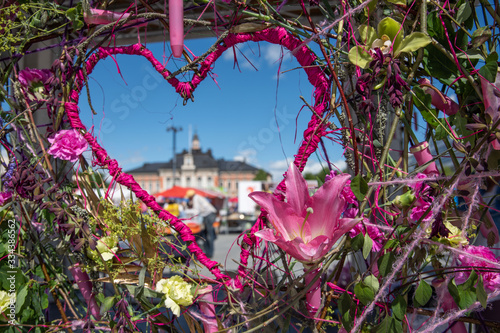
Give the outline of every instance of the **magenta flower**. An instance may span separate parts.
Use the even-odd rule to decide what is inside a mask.
[[[0,206],[4,206],[11,198],[12,197],[12,193],[10,192],[0,192]]]
[[[25,68],[19,72],[18,79],[20,84],[27,88],[32,88],[36,86],[42,86],[47,87],[49,79],[53,76],[51,71],[48,69],[37,69]]]
[[[457,256],[463,266],[477,268],[476,273],[481,276],[482,275],[484,287],[487,292],[491,292],[500,289],[500,275],[499,268],[492,264],[464,254],[461,254]],[[482,246],[474,246],[470,245],[464,248],[466,252],[476,256],[481,257],[492,262],[499,262],[489,248]],[[467,280],[470,274],[470,271],[466,271],[460,270],[455,276],[455,280],[457,284],[462,284]]]
[[[364,236],[368,232],[369,237],[373,240],[372,252],[379,252],[382,248],[385,241],[385,237],[383,233],[381,233],[377,227],[371,224],[368,224],[368,219],[365,218],[365,226],[361,223],[359,223],[352,228],[349,232],[350,237],[353,238],[361,232]],[[364,230],[366,226],[366,231]]]
[[[341,193],[350,175],[345,174],[339,175],[325,182],[311,198],[309,194],[306,181],[295,165],[291,164],[287,172],[285,182],[287,191],[286,202],[280,201],[270,193],[260,192],[253,192],[248,196],[267,211],[269,221],[274,229],[266,228],[255,233],[256,236],[274,243],[294,258],[304,263],[309,264],[319,261],[332,247],[338,239],[348,232],[352,227],[358,223],[360,219],[341,218],[345,204],[345,200]]]
[[[26,97],[29,102],[42,100],[48,96],[48,92],[50,88],[53,75],[51,71],[47,69],[35,69],[27,68],[20,71],[18,77],[19,82],[24,89],[26,94]]]
[[[439,110],[443,111],[446,115],[451,116],[457,113],[459,109],[459,105],[447,96],[442,94],[438,89],[431,85],[430,80],[424,78],[418,81],[418,82],[427,94],[430,94],[432,99],[431,104]]]
[[[76,162],[81,154],[88,148],[87,142],[83,136],[75,129],[69,130],[61,130],[56,133],[54,137],[47,139],[51,143],[51,147],[49,148],[48,153],[59,159],[66,160],[73,162]]]

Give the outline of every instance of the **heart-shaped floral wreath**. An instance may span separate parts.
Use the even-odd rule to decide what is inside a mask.
[[[325,125],[317,115],[321,116],[328,108],[329,102],[329,82],[320,68],[315,66],[316,56],[299,40],[282,28],[273,28],[251,33],[230,34],[217,45],[216,50],[211,53],[199,65],[199,69],[190,82],[181,82],[176,77],[170,78],[171,74],[153,55],[145,46],[138,44],[122,47],[100,47],[97,52],[90,56],[85,65],[85,72],[81,69],[77,75],[76,88],[70,93],[70,101],[65,103],[65,109],[72,127],[82,131],[94,154],[94,163],[109,170],[110,175],[120,184],[127,187],[163,220],[168,222],[179,234],[181,239],[188,244],[188,248],[194,256],[214,274],[217,279],[226,280],[231,278],[221,272],[217,262],[210,260],[197,244],[191,231],[182,221],[160,206],[153,197],[138,184],[132,176],[122,171],[117,161],[109,156],[104,148],[99,145],[93,135],[87,131],[80,118],[78,107],[79,94],[84,86],[84,73],[90,74],[99,61],[116,54],[138,55],[146,58],[153,66],[175,89],[184,99],[191,98],[195,89],[206,77],[211,69],[214,62],[228,49],[238,44],[251,41],[256,42],[264,41],[283,46],[291,52],[306,72],[310,83],[315,87],[314,96],[315,100],[314,107],[316,114],[313,114],[303,135],[303,139],[293,163],[302,171],[309,157],[317,148],[321,137],[325,135]],[[246,275],[246,268],[251,247],[255,244],[256,240],[254,233],[262,227],[262,214],[249,233],[242,238],[244,243],[240,257],[241,263],[238,271],[240,279]],[[286,189],[283,180],[275,190],[275,196],[283,200],[283,194]],[[241,286],[241,279],[234,280],[235,286]]]

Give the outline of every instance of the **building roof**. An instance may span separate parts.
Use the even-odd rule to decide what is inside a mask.
[[[259,169],[244,162],[240,161],[227,161],[223,159],[220,159],[216,162],[218,162],[219,170],[221,171],[225,171],[229,172],[233,171],[242,172],[246,171],[253,172],[257,172]]]
[[[168,167],[169,163],[165,162],[158,162],[154,163],[146,163],[142,166],[141,167],[126,171],[128,173],[157,173],[159,169],[169,168]],[[170,161],[170,168],[172,167]]]
[[[241,161],[230,161],[222,159],[216,160],[213,156],[211,150],[204,152],[200,150],[193,150],[192,153],[194,166],[195,164],[196,169],[210,169],[217,168],[221,171],[226,172],[256,172],[260,169]],[[171,160],[167,162],[146,163],[142,166],[128,171],[126,172],[132,174],[143,173],[158,173],[160,169],[172,169],[173,165],[173,161]],[[176,154],[176,169],[180,170],[184,160],[184,155],[189,153],[185,150],[183,152]]]

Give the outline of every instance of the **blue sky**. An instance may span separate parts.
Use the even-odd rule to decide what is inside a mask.
[[[172,126],[184,128],[177,135],[177,153],[187,148],[190,140],[189,131],[198,133],[203,150],[210,148],[216,158],[244,160],[273,174],[274,180],[279,180],[296,153],[304,130],[312,114],[303,105],[300,95],[312,104],[312,88],[305,73],[287,50],[280,70],[284,74],[278,75],[281,47],[267,43],[250,43],[239,46],[235,51],[239,67],[234,64],[234,54],[230,49],[214,64],[213,75],[200,84],[194,93],[195,101],[183,106],[183,101],[169,84],[153,71],[149,62],[139,56],[118,55],[116,59],[122,75],[118,74],[116,63],[110,58],[98,64],[89,79],[92,104],[98,115],[92,116],[84,88],[79,104],[83,122],[89,128],[94,125],[94,134],[112,157],[117,159],[125,171],[137,167],[146,162],[162,162],[172,158],[172,132],[167,133],[166,128]],[[185,64],[182,60],[167,59],[164,55],[169,55],[168,45],[159,43],[147,45],[159,61],[163,61],[171,72]],[[345,166],[340,145],[325,139],[330,158],[340,169]],[[185,45],[196,55],[200,55],[213,43],[214,39],[185,40]],[[319,172],[320,164],[318,158],[313,157],[306,171]]]

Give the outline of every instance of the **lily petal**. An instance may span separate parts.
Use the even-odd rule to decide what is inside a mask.
[[[269,228],[264,228],[264,229],[257,231],[254,235],[269,242],[276,242],[278,238],[275,235],[275,231]]]
[[[320,235],[327,235],[329,238],[334,232],[338,225],[338,220],[344,208],[345,200],[340,196],[342,189],[351,175],[346,174],[342,174],[334,177],[321,186],[313,196],[311,205],[313,209],[313,212],[308,220],[313,238]]]
[[[268,212],[272,224],[279,234],[283,236],[287,240],[291,240],[299,235],[304,218],[298,215],[292,207],[287,203],[277,200],[272,194],[264,192],[252,192],[248,196]]]
[[[301,173],[295,165],[294,163],[291,163],[289,168],[286,174],[285,185],[286,183],[286,195],[287,201],[297,213],[302,216],[304,211],[307,207],[305,207],[310,198],[308,190],[307,181],[303,177]]]

